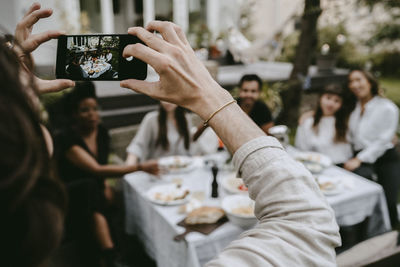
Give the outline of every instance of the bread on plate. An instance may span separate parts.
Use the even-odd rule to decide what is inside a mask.
[[[199,224],[211,224],[215,223],[225,215],[224,211],[221,208],[217,207],[204,206],[199,208],[198,208],[189,213],[185,220],[185,223],[190,225]]]

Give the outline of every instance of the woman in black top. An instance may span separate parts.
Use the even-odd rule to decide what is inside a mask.
[[[80,226],[82,216],[93,226],[92,231],[99,247],[103,254],[108,255],[114,250],[114,243],[111,237],[106,217],[106,211],[110,204],[111,200],[112,192],[105,181],[105,177],[110,177],[121,176],[128,173],[141,170],[154,174],[158,174],[158,165],[156,161],[150,161],[139,164],[131,165],[111,165],[107,164],[109,153],[109,146],[110,138],[107,131],[100,123],[100,119],[94,85],[90,82],[78,83],[71,93],[67,95],[66,104],[70,122],[68,126],[56,139],[56,152],[58,164],[59,175],[66,184],[70,194],[70,212],[69,221],[67,221],[67,236],[68,234],[68,229],[78,235],[87,234],[87,231]],[[81,210],[84,206],[88,213]]]

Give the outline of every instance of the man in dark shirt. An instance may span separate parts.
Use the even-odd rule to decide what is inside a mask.
[[[242,77],[239,83],[240,91],[238,101],[237,99],[239,105],[242,109],[264,132],[268,134],[268,129],[274,125],[271,113],[269,109],[264,102],[259,99],[260,97],[262,85],[262,81],[258,75],[252,74],[247,74]]]

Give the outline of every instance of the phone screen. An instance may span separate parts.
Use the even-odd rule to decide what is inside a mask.
[[[147,77],[147,64],[140,60],[132,57],[125,59],[122,55],[123,50],[127,45],[141,42],[137,37],[130,35],[68,35],[66,36],[60,36],[58,40],[56,74],[57,78],[63,78],[75,80],[120,80],[132,78],[143,80]]]

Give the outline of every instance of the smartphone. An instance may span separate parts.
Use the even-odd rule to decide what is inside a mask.
[[[104,80],[111,81],[128,79],[132,78],[135,79],[144,80],[147,75],[147,64],[139,59],[133,57],[125,58],[121,55],[126,45],[137,43],[144,43],[140,39],[135,36],[126,34],[122,35],[112,34],[97,34],[95,35],[66,35],[58,37],[56,72],[56,77],[59,78],[75,80]]]

